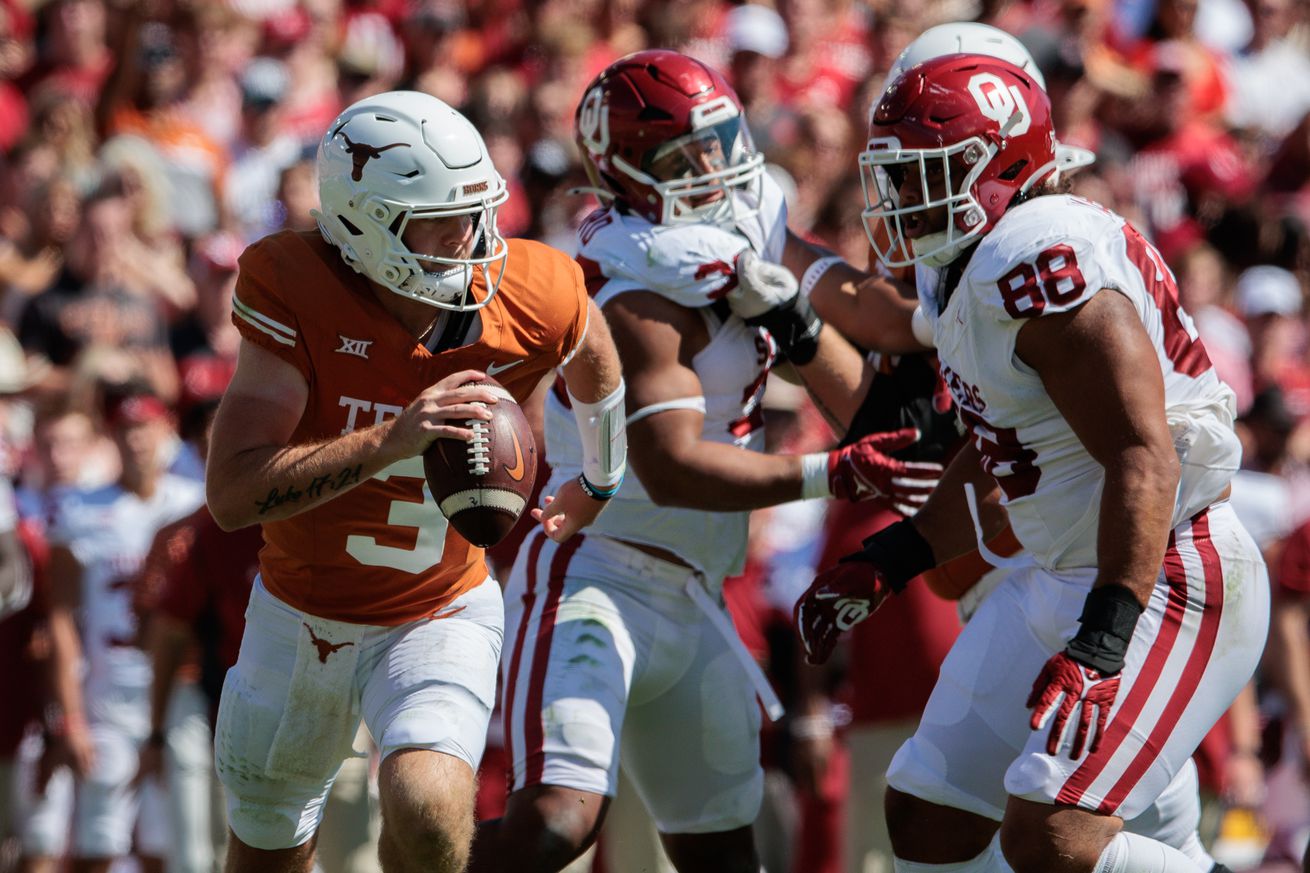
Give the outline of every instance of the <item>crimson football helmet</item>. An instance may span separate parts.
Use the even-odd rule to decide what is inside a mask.
[[[757,201],[764,160],[752,143],[740,100],[721,74],[694,59],[670,50],[650,50],[630,54],[610,65],[588,87],[575,115],[575,134],[597,194],[613,198],[654,223],[699,222],[732,223],[748,215]],[[741,191],[754,192],[754,197],[738,198]]]
[[[948,264],[993,227],[1016,197],[1058,173],[1050,99],[1031,75],[1016,65],[994,57],[972,54],[941,56],[910,68],[884,93],[871,118],[868,146],[859,159],[866,208],[861,216],[874,251],[889,268],[921,263],[937,267]],[[945,228],[915,237],[906,234],[928,219],[930,212],[945,207]],[[916,174],[920,185],[903,190],[903,183]]]

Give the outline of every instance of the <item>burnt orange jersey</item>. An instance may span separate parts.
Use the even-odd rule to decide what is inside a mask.
[[[242,254],[232,317],[243,337],[294,365],[310,384],[307,406],[291,440],[296,444],[332,437],[393,418],[423,390],[456,370],[481,369],[494,376],[521,403],[543,377],[566,359],[582,340],[587,324],[587,296],[580,268],[568,257],[540,243],[510,239],[504,276],[497,294],[481,312],[481,338],[465,346],[432,354],[381,306],[366,279],[351,270],[317,232],[281,232],[259,241]],[[261,575],[268,590],[293,606],[328,619],[391,626],[434,614],[487,576],[483,553],[450,528],[427,487],[421,456],[393,464],[359,486],[294,517],[263,524],[265,545],[260,554]],[[480,271],[473,290],[480,299],[485,289]],[[346,482],[322,481],[310,487],[330,489]]]

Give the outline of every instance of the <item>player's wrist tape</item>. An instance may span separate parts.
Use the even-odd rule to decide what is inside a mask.
[[[936,566],[936,560],[931,546],[909,519],[904,519],[886,527],[864,540],[861,551],[842,559],[844,561],[864,561],[874,564],[894,592],[900,593],[913,578]]]
[[[1123,669],[1125,657],[1138,620],[1145,609],[1133,593],[1122,585],[1113,584],[1094,587],[1086,598],[1080,618],[1080,629],[1064,651],[1073,660],[1108,676],[1116,674]]]
[[[589,489],[604,496],[596,499],[608,499],[621,484],[626,468],[626,419],[624,407],[625,383],[620,379],[618,385],[609,395],[594,402],[582,402],[568,392],[582,445],[583,461],[582,466],[584,491]]]
[[[746,320],[749,325],[762,326],[768,330],[783,355],[794,364],[801,365],[807,364],[815,357],[818,347],[818,338],[824,323],[804,295],[799,293],[790,300],[758,316]]]
[[[622,483],[622,476],[619,481],[608,487],[602,488],[593,484],[586,478],[585,474],[580,474],[577,481],[585,494],[592,499],[604,501],[612,498],[618,491]]]
[[[829,452],[819,452],[800,456],[802,480],[802,486],[801,499],[809,499],[828,498],[833,496],[828,474],[829,460]]]
[[[799,287],[799,294],[807,300],[814,288],[826,273],[833,267],[844,262],[844,259],[836,255],[829,255],[818,259],[809,265],[803,273]]]

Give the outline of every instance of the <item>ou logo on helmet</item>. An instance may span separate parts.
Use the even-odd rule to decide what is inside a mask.
[[[1014,85],[1007,86],[1001,78],[991,73],[978,73],[971,77],[968,84],[968,90],[974,98],[982,115],[995,122],[1002,129],[1017,112],[1021,116],[1006,134],[1009,136],[1018,136],[1026,132],[1031,124],[1031,116],[1019,87]]]
[[[602,89],[598,86],[589,91],[584,97],[579,111],[578,122],[579,133],[584,145],[592,152],[598,154],[605,152],[609,144],[608,109]]]

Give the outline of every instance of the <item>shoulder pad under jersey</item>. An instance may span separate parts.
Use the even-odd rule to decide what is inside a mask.
[[[645,290],[659,294],[682,306],[697,308],[710,305],[734,286],[736,257],[750,245],[743,235],[708,224],[655,225],[639,217],[621,214],[614,207],[594,212],[579,229],[579,257],[586,275],[601,277],[591,282],[591,290],[599,306],[615,294],[635,290]]]

